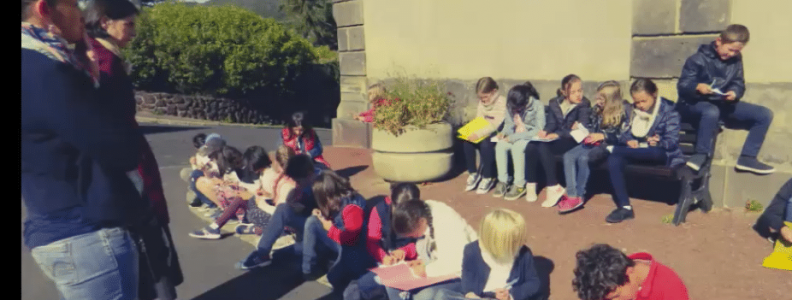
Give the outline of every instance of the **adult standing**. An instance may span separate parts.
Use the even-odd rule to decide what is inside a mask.
[[[42,270],[56,285],[63,299],[137,299],[138,253],[128,230],[147,212],[141,197],[142,186],[134,180],[139,156],[139,133],[125,122],[98,92],[99,80],[98,66],[88,58],[89,48],[77,0],[22,0],[21,95],[21,187],[23,201],[27,209],[24,232],[25,243]],[[75,50],[69,49],[68,44],[76,44]]]
[[[136,240],[140,257],[139,297],[144,300],[155,299],[176,299],[175,286],[183,282],[183,277],[169,228],[169,216],[157,162],[145,137],[141,134],[139,138],[141,155],[137,169],[143,179],[143,197],[151,206],[156,217],[148,220],[146,224],[132,231],[132,235]],[[112,102],[120,109],[132,128],[140,128],[135,119],[135,102],[133,86],[129,73],[129,65],[125,63],[120,49],[125,48],[135,36],[135,24],[139,10],[129,0],[94,0],[89,3],[84,12],[87,32],[101,73],[100,92],[105,100]]]

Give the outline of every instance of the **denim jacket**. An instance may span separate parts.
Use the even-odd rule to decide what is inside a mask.
[[[507,116],[504,120],[502,134],[507,137],[512,142],[520,140],[528,140],[536,136],[545,126],[545,109],[543,104],[537,99],[531,98],[529,102],[521,116],[522,120],[526,127],[526,131],[519,133],[515,133],[516,126],[514,122],[514,112],[507,108]]]

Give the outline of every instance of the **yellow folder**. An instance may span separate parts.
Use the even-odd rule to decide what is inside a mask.
[[[490,125],[488,121],[486,121],[483,117],[479,117],[474,119],[462,127],[458,131],[458,138],[465,140],[472,134],[479,130],[484,128]],[[489,136],[478,137],[480,138],[475,141],[472,143],[478,143],[487,138]]]
[[[784,270],[792,271],[792,242],[786,241],[781,237],[779,237],[775,245],[773,253],[765,258],[762,265],[767,268],[777,269]],[[792,222],[784,222],[786,227],[792,228]]]

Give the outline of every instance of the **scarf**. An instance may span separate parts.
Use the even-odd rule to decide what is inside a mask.
[[[35,26],[35,25],[25,22],[21,22],[21,48],[35,51],[44,55],[51,59],[62,63],[66,63],[71,65],[78,70],[82,71],[93,80],[95,89],[99,87],[99,80],[98,76],[94,76],[90,71],[90,67],[87,66],[77,58],[73,50],[68,47],[68,43],[61,37],[47,30]]]
[[[122,60],[125,71],[128,75],[131,74],[131,65],[128,61],[124,60],[122,53],[119,47],[113,42],[109,40],[100,38],[96,38],[97,41],[105,48]],[[208,141],[208,136],[207,139]]]
[[[659,96],[658,96],[651,114],[637,109],[634,110],[634,116],[632,120],[632,127],[631,132],[634,137],[639,138],[645,138],[654,123],[655,120],[659,111],[659,107],[662,105],[661,100]]]

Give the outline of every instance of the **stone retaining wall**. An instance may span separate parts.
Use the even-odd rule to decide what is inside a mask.
[[[235,99],[217,98],[205,96],[197,96],[163,93],[152,93],[141,91],[136,91],[135,94],[137,111],[146,111],[158,115],[166,115],[189,118],[234,123],[259,124],[272,124],[277,122],[270,116],[250,100],[240,99]]]

